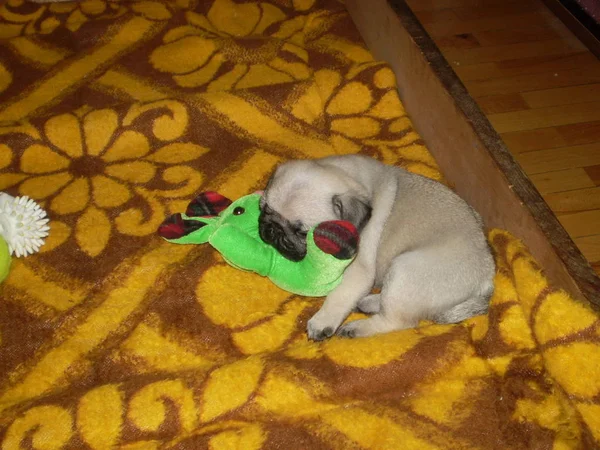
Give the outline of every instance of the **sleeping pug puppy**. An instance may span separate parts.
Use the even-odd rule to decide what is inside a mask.
[[[320,310],[308,321],[307,330],[309,339],[322,340],[336,334],[346,337],[362,337],[416,326],[421,319],[429,319],[441,323],[455,323],[487,311],[489,299],[493,291],[494,261],[487,242],[479,215],[451,190],[435,181],[360,155],[346,155],[314,160],[299,160],[287,162],[279,166],[270,180],[262,198],[259,225],[261,238],[292,260],[301,260],[306,253],[306,236],[309,229],[321,222],[331,220],[346,220],[352,222],[360,233],[361,240],[356,258],[347,268],[340,285],[329,294]],[[354,309],[369,314],[368,318],[341,324]],[[380,293],[372,293],[373,288],[380,288]]]

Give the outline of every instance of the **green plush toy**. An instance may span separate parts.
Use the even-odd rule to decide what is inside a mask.
[[[185,214],[178,213],[165,220],[159,228],[159,235],[170,242],[181,244],[196,244],[209,243],[222,254],[226,262],[239,269],[255,272],[270,279],[276,285],[283,289],[296,294],[310,296],[325,296],[341,282],[343,272],[353,259],[358,247],[358,232],[350,222],[342,221],[325,222],[310,230],[307,236],[307,255],[300,261],[294,262],[285,258],[273,247],[263,242],[259,235],[260,194],[256,193],[242,197],[234,202],[214,192],[207,192],[199,195],[189,205]]]

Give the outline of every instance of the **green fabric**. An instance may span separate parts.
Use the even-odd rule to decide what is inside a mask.
[[[254,272],[267,277],[280,288],[293,293],[306,296],[325,296],[340,283],[345,269],[353,259],[339,259],[320,250],[314,241],[314,229],[310,230],[307,236],[307,253],[304,259],[298,262],[294,262],[287,259],[260,238],[258,227],[260,194],[251,194],[240,198],[215,217],[192,217],[182,214],[183,219],[206,223],[203,227],[185,236],[175,239],[165,239],[170,242],[181,244],[198,244],[209,243],[220,252],[227,263],[242,270]],[[233,211],[240,207],[245,209],[243,214],[235,215]]]

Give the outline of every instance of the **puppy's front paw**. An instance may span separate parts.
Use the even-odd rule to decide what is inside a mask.
[[[337,327],[325,322],[321,321],[317,314],[311,318],[308,322],[307,327],[307,332],[309,340],[317,341],[321,341],[330,337],[334,334]]]
[[[358,321],[352,321],[354,322],[350,322],[343,325],[337,330],[336,335],[337,335],[344,338],[353,338],[357,337],[357,326],[356,322],[360,322]]]

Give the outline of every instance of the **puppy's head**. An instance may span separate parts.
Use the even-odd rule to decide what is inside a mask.
[[[371,208],[364,187],[340,170],[333,167],[320,164],[316,161],[307,160],[305,161],[290,161],[279,166],[270,180],[261,199],[261,214],[259,220],[259,230],[262,240],[273,246],[284,256],[293,261],[300,261],[306,254],[306,238],[308,230],[322,222],[333,220],[348,220],[361,232],[371,216]]]

